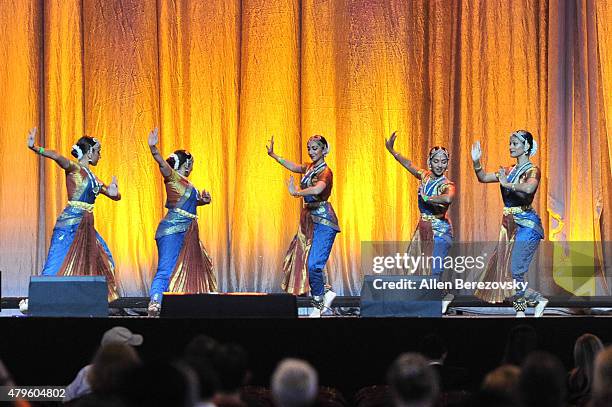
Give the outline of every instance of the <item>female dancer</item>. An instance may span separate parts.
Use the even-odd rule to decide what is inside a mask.
[[[523,130],[517,130],[510,135],[509,148],[511,157],[516,159],[516,164],[511,167],[501,167],[497,173],[488,173],[484,171],[480,161],[482,154],[479,140],[473,144],[471,153],[475,172],[480,183],[499,182],[504,205],[501,229],[496,251],[490,258],[483,280],[502,282],[514,280],[518,282],[525,282],[525,276],[540,241],[544,236],[541,220],[531,205],[539,185],[540,171],[529,159],[537,150],[537,144],[530,132]],[[510,290],[476,290],[475,295],[488,302],[496,303],[501,302],[506,298],[512,298],[517,317],[523,317],[527,306],[535,306],[535,317],[541,317],[548,300],[531,288],[514,293]]]
[[[333,175],[331,170],[325,162],[325,157],[329,152],[329,145],[325,138],[319,135],[314,135],[308,141],[307,145],[308,153],[312,161],[310,164],[295,164],[280,157],[274,153],[274,140],[272,136],[268,147],[268,155],[292,172],[304,174],[301,179],[299,191],[295,186],[293,177],[290,177],[288,185],[289,192],[293,197],[304,197],[304,204],[301,211],[298,230],[288,250],[283,264],[284,278],[282,285],[283,290],[294,295],[300,295],[310,291],[313,298],[313,309],[310,317],[320,317],[322,312],[329,309],[336,294],[325,285],[324,267],[330,255],[336,234],[340,231],[336,215],[328,199],[331,194],[333,182]]]
[[[66,184],[69,202],[67,206],[60,215],[55,225],[47,258],[42,271],[43,276],[100,275],[106,277],[108,288],[108,298],[110,302],[118,297],[114,274],[115,265],[108,246],[94,228],[93,208],[95,200],[100,193],[116,201],[121,200],[116,177],[113,177],[111,183],[107,186],[94,175],[89,166],[96,166],[101,157],[101,144],[97,139],[86,136],[80,138],[72,148],[71,154],[76,158],[77,162],[72,161],[51,150],[35,145],[36,127],[29,131],[27,140],[28,148],[44,157],[54,160],[66,173]]]
[[[420,270],[415,270],[418,275],[431,275],[438,280],[442,276],[444,259],[447,255],[452,244],[453,234],[452,226],[446,215],[447,211],[455,196],[455,185],[443,174],[448,168],[450,156],[446,148],[437,146],[430,149],[428,160],[428,170],[420,169],[413,166],[411,161],[404,157],[394,150],[394,144],[397,136],[395,131],[385,143],[387,149],[401,165],[420,181],[418,191],[418,205],[421,216],[407,252],[411,256],[419,256],[423,254],[432,261],[426,261]],[[452,294],[447,294],[444,298],[442,303],[444,314],[453,298]]]
[[[149,133],[148,143],[153,157],[158,164],[163,177],[167,195],[166,207],[169,211],[159,225],[155,235],[158,251],[158,268],[151,285],[148,312],[150,316],[156,316],[160,314],[163,291],[198,293],[215,292],[217,288],[211,259],[199,239],[199,231],[196,212],[198,206],[210,204],[211,195],[203,189],[201,193],[187,179],[193,168],[194,159],[190,153],[184,150],[177,150],[165,161],[157,148],[158,138],[158,128]]]

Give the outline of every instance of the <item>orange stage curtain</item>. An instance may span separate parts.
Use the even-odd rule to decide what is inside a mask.
[[[1,0],[0,7],[0,131],[0,266],[4,296],[26,295],[28,276],[40,272],[55,219],[65,204],[64,175],[53,162],[43,162],[24,147],[28,128],[38,126],[41,144],[69,155],[70,147],[82,133],[100,138],[103,158],[94,172],[107,183],[116,174],[123,197],[119,203],[100,197],[95,209],[96,227],[109,244],[117,264],[117,278],[121,295],[146,295],[157,261],[154,232],[164,212],[163,181],[146,145],[149,130],[160,127],[160,148],[165,156],[182,147],[196,156],[192,182],[211,193],[213,204],[199,209],[201,237],[213,259],[221,291],[279,291],[282,258],[297,227],[300,202],[287,194],[286,181],[291,175],[266,155],[265,144],[274,135],[276,152],[288,160],[307,161],[305,143],[311,134],[323,134],[332,144],[328,162],[335,175],[331,200],[339,217],[341,230],[328,265],[330,281],[340,294],[358,294],[362,282],[361,241],[408,240],[418,217],[415,180],[384,150],[384,138],[398,130],[397,149],[423,167],[430,146],[445,145],[451,150],[450,178],[458,185],[458,199],[450,208],[457,241],[487,241],[498,235],[502,203],[497,186],[478,184],[470,160],[470,146],[476,139],[483,142],[483,160],[489,171],[512,163],[507,150],[509,133],[523,127],[535,135],[540,147],[534,161],[542,168],[542,182],[534,203],[547,231],[547,240],[612,240],[611,170],[612,148],[612,1],[608,0],[413,0],[208,0]]]

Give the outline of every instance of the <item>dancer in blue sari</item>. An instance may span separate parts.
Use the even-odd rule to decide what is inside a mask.
[[[479,182],[486,183],[499,182],[504,205],[502,222],[497,249],[490,259],[482,280],[489,282],[505,282],[514,280],[523,284],[531,262],[544,235],[540,218],[531,205],[539,185],[541,171],[529,159],[537,152],[537,144],[530,132],[519,129],[511,134],[509,144],[510,156],[516,159],[516,165],[509,167],[501,167],[497,173],[488,173],[484,170],[480,161],[482,154],[480,143],[476,142],[472,147],[472,156],[475,172]],[[527,306],[535,306],[535,317],[540,317],[549,301],[534,289],[515,291],[509,290],[476,290],[475,295],[488,302],[499,303],[510,297],[518,317],[524,317]]]
[[[42,276],[101,275],[107,278],[108,290],[108,300],[115,300],[118,296],[114,273],[115,264],[108,246],[94,228],[93,212],[95,200],[100,193],[116,201],[121,199],[117,184],[117,180],[114,176],[108,187],[94,175],[89,166],[96,166],[101,157],[101,144],[97,139],[87,136],[81,137],[73,147],[71,153],[78,161],[71,161],[54,151],[35,145],[36,127],[28,134],[28,148],[44,157],[54,160],[66,173],[66,184],[68,195],[68,204],[59,217],[55,225],[48,254],[42,272]]]
[[[332,206],[328,200],[331,194],[333,183],[333,175],[331,170],[325,162],[325,157],[329,151],[329,146],[325,138],[319,135],[314,135],[308,140],[307,147],[309,156],[313,162],[305,164],[297,164],[286,160],[274,153],[274,139],[269,140],[268,155],[273,158],[283,166],[293,172],[303,174],[300,183],[300,189],[295,188],[293,176],[288,185],[290,194],[295,197],[304,197],[304,202],[300,215],[300,220],[298,230],[288,250],[283,264],[284,278],[282,285],[282,289],[295,295],[301,295],[310,291],[313,298],[313,310],[309,317],[319,317],[325,312],[330,310],[331,305],[336,295],[325,282],[324,268],[332,249],[336,234],[340,231],[337,218]]]
[[[151,285],[148,311],[150,316],[156,316],[160,314],[163,292],[207,293],[216,291],[216,279],[214,275],[212,261],[199,238],[199,229],[197,219],[197,207],[211,203],[211,195],[204,190],[200,193],[187,178],[192,171],[194,160],[191,154],[184,150],[177,150],[165,161],[157,148],[158,138],[158,129],[154,129],[149,135],[148,143],[153,157],[158,164],[163,177],[167,195],[166,207],[169,211],[159,225],[155,237],[159,256],[157,271]]]

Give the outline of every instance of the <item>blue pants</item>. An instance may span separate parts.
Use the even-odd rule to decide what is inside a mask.
[[[517,230],[515,236],[515,241],[511,255],[511,271],[513,279],[519,282],[525,282],[525,273],[529,272],[529,267],[539,245],[542,236],[534,229],[526,227],[517,226]],[[517,296],[524,296],[524,290],[517,291]]]
[[[432,277],[439,279],[441,276],[444,270],[443,264],[452,244],[452,240],[444,236],[434,236],[434,242],[433,255],[434,259],[432,263]]]
[[[49,250],[41,275],[46,276],[55,276],[59,271],[74,240],[79,224],[64,228],[54,228]],[[96,232],[97,241],[101,244],[114,267],[114,260],[110,251],[106,243],[98,233]]]
[[[316,296],[320,296],[324,294],[324,283],[325,285],[323,270],[331,252],[337,231],[325,225],[314,223],[313,238],[309,254],[307,263],[309,282],[311,289],[311,295]]]
[[[158,264],[157,271],[153,279],[150,291],[150,296],[151,300],[161,302],[163,294],[168,288],[170,279],[176,265],[183,243],[186,232],[187,231],[164,236],[156,239],[159,259]]]

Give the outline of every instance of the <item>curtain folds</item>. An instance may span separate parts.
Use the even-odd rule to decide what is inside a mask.
[[[488,241],[498,236],[502,204],[498,188],[475,181],[469,148],[476,139],[483,143],[483,162],[489,171],[512,163],[507,149],[509,133],[521,127],[532,132],[540,145],[534,161],[542,170],[542,182],[534,203],[551,241],[612,240],[612,28],[612,0],[413,0],[1,0],[0,5],[0,55],[5,62],[0,68],[0,261],[3,296],[26,295],[29,276],[40,272],[55,220],[66,202],[63,172],[51,161],[43,162],[24,147],[28,128],[38,127],[41,144],[67,155],[77,138],[86,133],[102,140],[102,158],[95,172],[105,183],[117,175],[123,198],[119,203],[100,197],[95,208],[95,226],[108,243],[116,261],[119,292],[126,297],[146,295],[157,261],[154,233],[164,211],[164,184],[147,146],[148,131],[160,127],[160,148],[165,157],[176,149],[188,149],[196,159],[191,181],[212,194],[212,204],[199,209],[200,236],[212,257],[221,291],[280,291],[282,258],[297,228],[300,202],[288,194],[286,184],[290,174],[266,155],[266,143],[274,135],[276,153],[289,160],[306,162],[306,142],[312,134],[323,134],[332,146],[327,161],[335,176],[332,199],[341,227],[328,266],[330,282],[340,294],[357,295],[362,284],[361,241],[410,239],[418,216],[415,180],[386,152],[383,139],[398,130],[397,150],[423,168],[430,146],[447,145],[452,156],[448,175],[458,186],[458,200],[450,207],[456,241]]]

